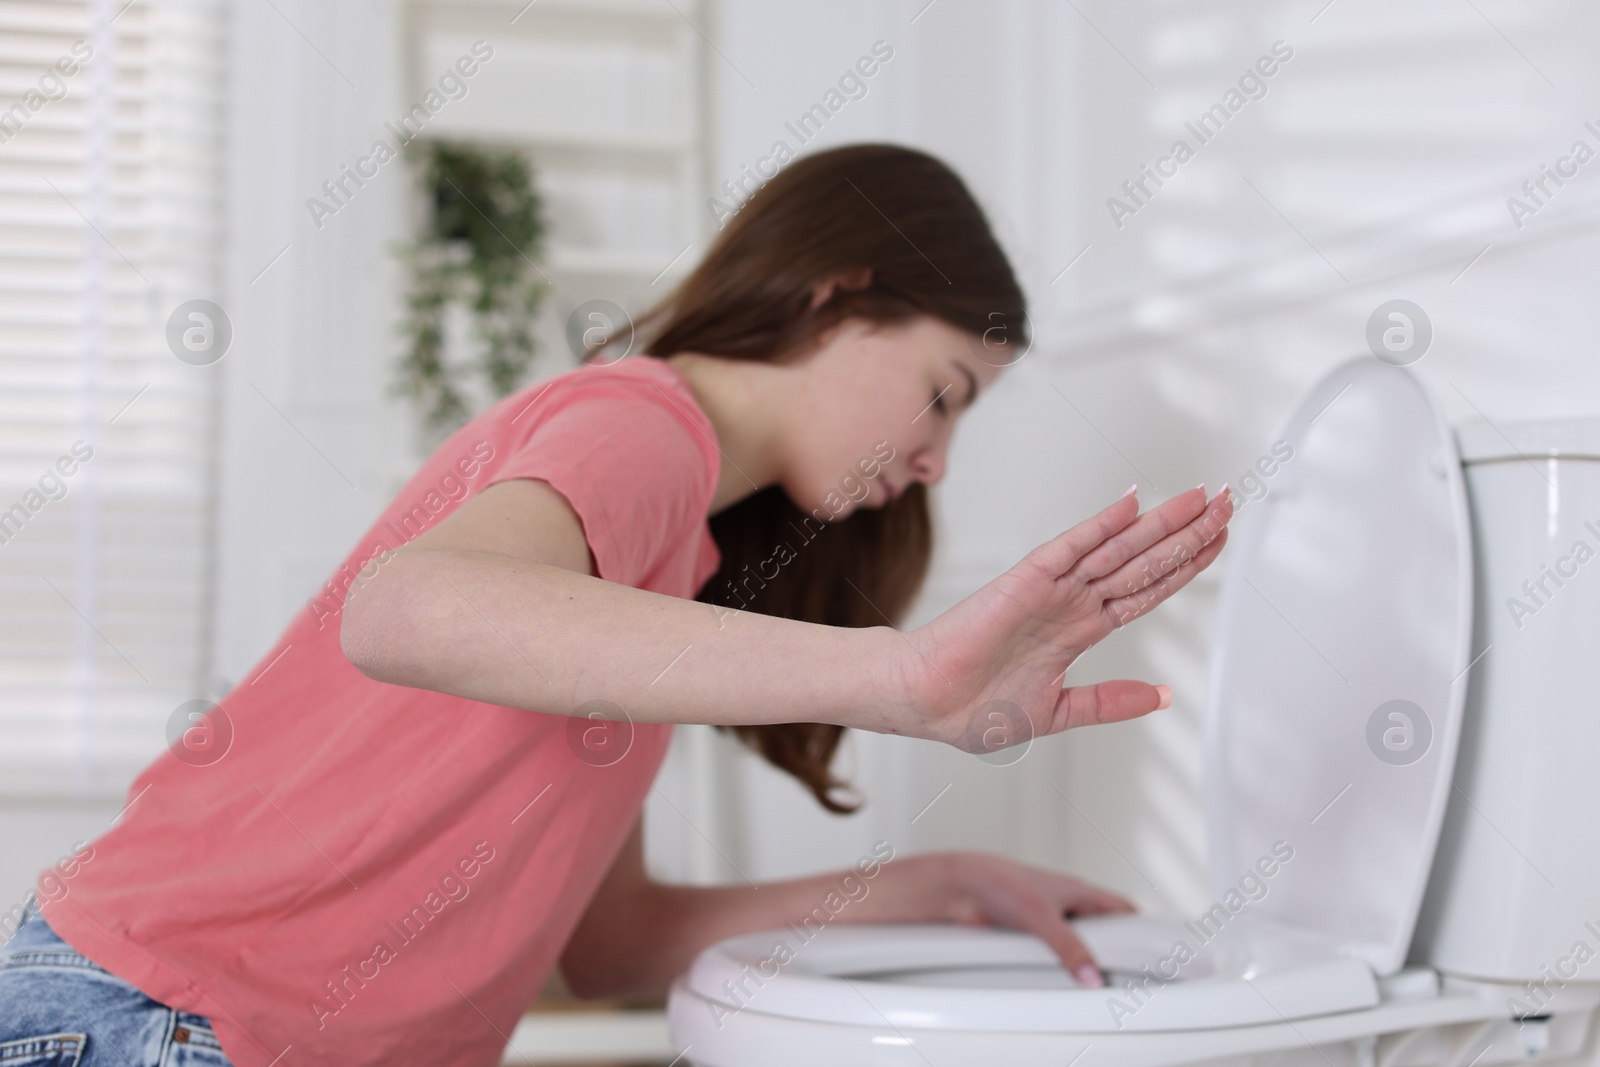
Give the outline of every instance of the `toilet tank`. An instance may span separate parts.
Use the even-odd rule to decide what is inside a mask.
[[[1411,951],[1411,960],[1449,973],[1492,980],[1600,982],[1600,417],[1523,423],[1470,423],[1457,428],[1471,511],[1476,569],[1473,656],[1465,714],[1451,797]]]

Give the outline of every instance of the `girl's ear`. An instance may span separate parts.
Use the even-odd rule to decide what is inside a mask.
[[[861,290],[869,286],[872,280],[872,268],[863,267],[853,270],[839,273],[820,280],[813,284],[810,310],[814,311],[840,290],[851,291]]]

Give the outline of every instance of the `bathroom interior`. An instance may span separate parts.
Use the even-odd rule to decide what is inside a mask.
[[[1019,935],[897,943],[834,940],[740,1004],[717,992],[769,947],[740,945],[700,960],[668,1001],[578,1001],[556,976],[507,1040],[506,1064],[1059,1063],[1132,1065],[1213,1062],[1349,1067],[1600,1066],[1600,851],[1594,838],[1600,614],[1600,303],[1593,298],[1600,238],[1600,10],[1575,0],[1219,0],[1183,5],[1144,0],[383,0],[367,3],[76,0],[0,8],[0,63],[19,98],[54,57],[86,38],[97,56],[1,148],[0,347],[0,505],[20,497],[59,449],[93,423],[98,456],[0,554],[0,908],[22,901],[38,874],[119,817],[133,776],[168,744],[173,710],[237,686],[439,438],[399,380],[409,275],[400,247],[427,206],[411,156],[375,161],[371,150],[478,40],[493,50],[411,137],[519,154],[539,195],[545,237],[531,265],[546,285],[524,384],[574,368],[574,336],[641,313],[684,277],[744,198],[796,156],[851,143],[891,141],[937,154],[970,184],[1027,292],[1032,342],[961,425],[935,499],[939,551],[906,627],[930,620],[1135,483],[1151,504],[1197,484],[1232,486],[1240,511],[1228,552],[1160,610],[1114,633],[1072,665],[1066,683],[1145,677],[1171,685],[1173,706],[1146,718],[1048,737],[981,758],[929,741],[850,731],[837,764],[863,805],[842,817],[712,726],[680,726],[643,812],[650,875],[687,884],[759,883],[931,850],[984,849],[1084,877],[1136,901],[1144,925],[1084,924],[1112,986],[1094,993],[1059,983]],[[1182,982],[1149,980],[1151,937],[1168,946],[1231,894],[1278,945],[1327,936],[1263,1000],[1229,933],[1204,946]],[[160,335],[171,306],[202,295],[227,308],[237,347],[213,367],[174,361]],[[1364,734],[1321,732],[1356,692],[1405,698]],[[56,165],[86,175],[77,206],[39,182]],[[41,245],[66,267],[43,298],[28,273]],[[143,282],[112,244],[85,236],[96,220],[156,276]],[[1394,756],[1393,733],[1421,729],[1417,763]],[[30,352],[87,352],[46,373]],[[1211,972],[1223,1001],[1185,998]],[[60,572],[71,602],[38,580]]]

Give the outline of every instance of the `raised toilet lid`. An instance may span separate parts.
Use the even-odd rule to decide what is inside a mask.
[[[1278,841],[1294,855],[1262,884],[1265,895],[1246,910],[1323,934],[1382,975],[1393,974],[1405,960],[1449,796],[1471,656],[1473,558],[1466,492],[1454,435],[1432,395],[1411,371],[1364,356],[1338,366],[1317,384],[1275,437],[1293,449],[1293,456],[1262,480],[1268,491],[1234,519],[1212,661],[1206,725],[1206,773],[1213,891],[1221,901]]]

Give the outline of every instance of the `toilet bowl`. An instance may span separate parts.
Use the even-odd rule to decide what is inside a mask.
[[[1341,365],[1318,382],[1276,435],[1293,448],[1266,497],[1238,517],[1224,577],[1205,718],[1206,799],[1214,904],[1200,917],[1108,915],[1073,922],[1106,974],[1106,988],[1080,987],[1036,937],[998,928],[926,924],[807,924],[736,937],[707,948],[674,984],[667,1007],[673,1041],[688,1062],[706,1067],[885,1064],[1118,1067],[1222,1061],[1397,1067],[1600,1060],[1593,1020],[1599,997],[1600,856],[1590,825],[1600,798],[1600,566],[1600,432],[1600,418],[1452,428],[1413,372],[1364,357]]]

